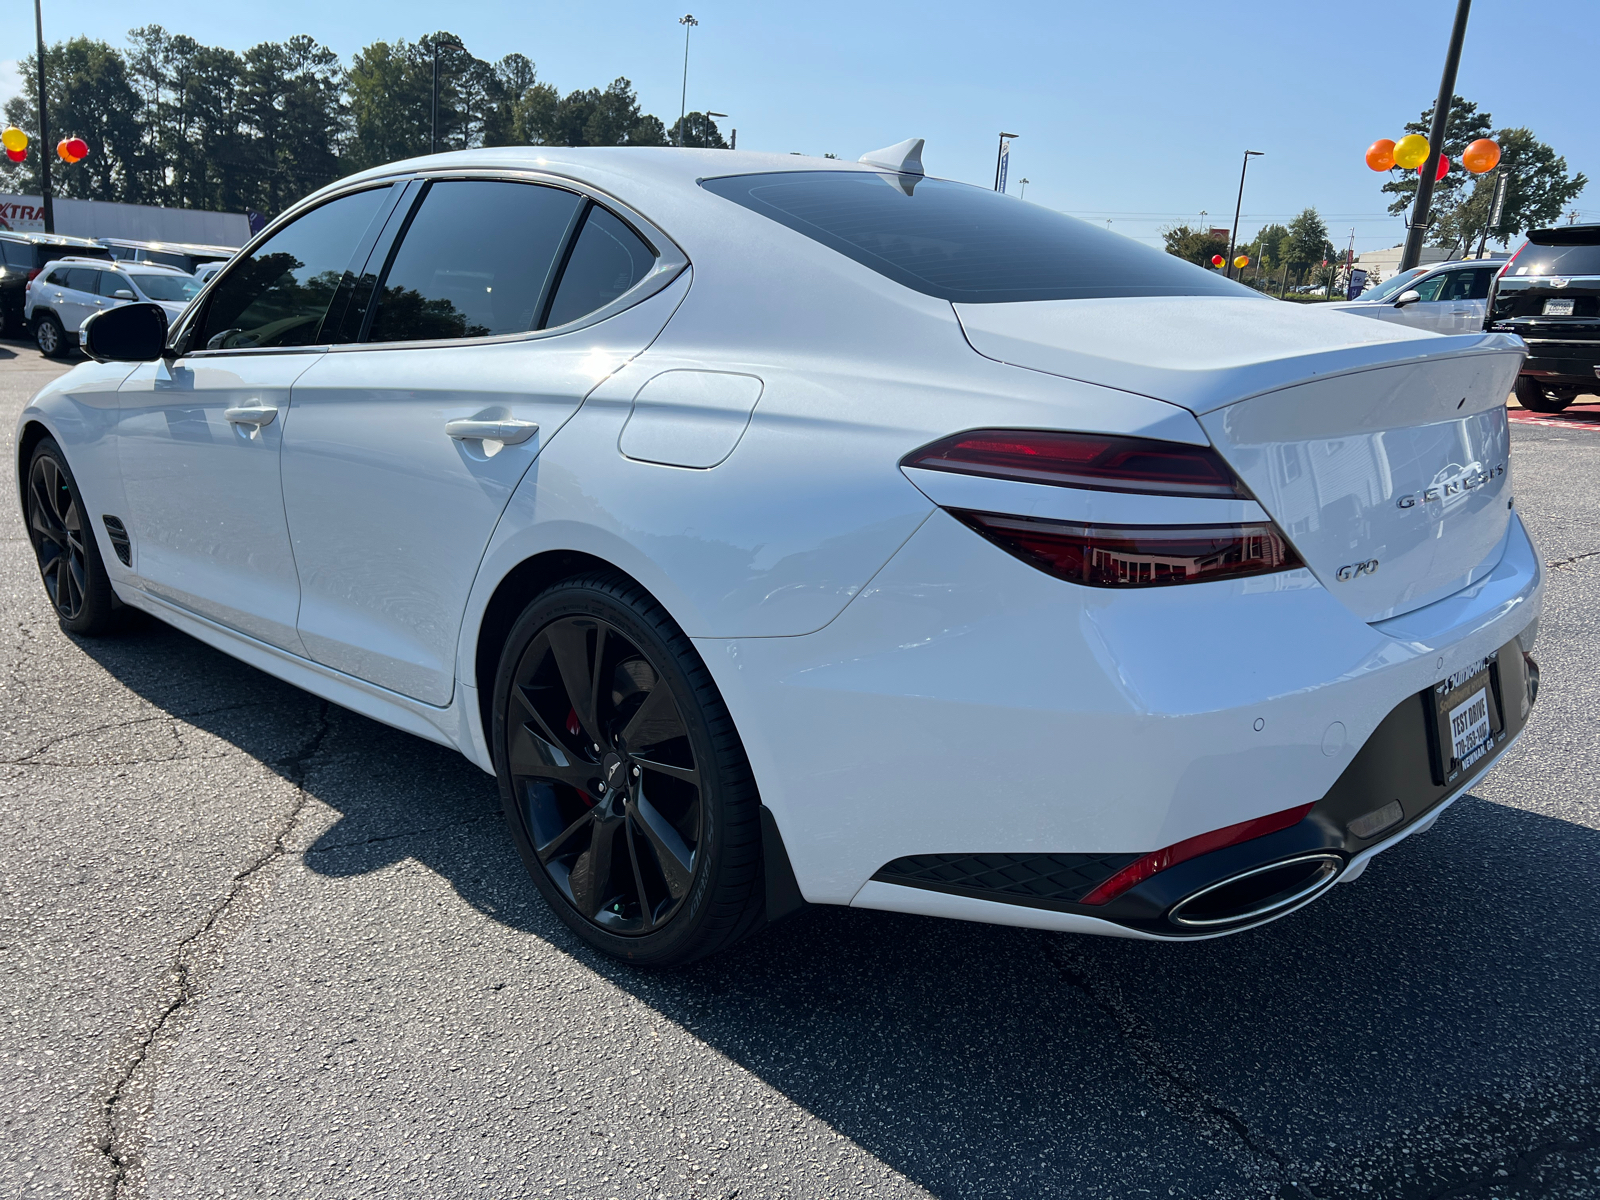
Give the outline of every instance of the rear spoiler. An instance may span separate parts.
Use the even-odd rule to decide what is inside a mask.
[[[1528,239],[1532,244],[1547,246],[1600,245],[1600,224],[1569,225],[1528,231]]]

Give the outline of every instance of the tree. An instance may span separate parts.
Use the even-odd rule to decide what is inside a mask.
[[[1474,246],[1481,236],[1492,212],[1492,199],[1497,175],[1503,171],[1512,177],[1499,226],[1489,231],[1490,238],[1502,246],[1527,230],[1556,223],[1565,208],[1586,187],[1587,179],[1581,172],[1569,177],[1565,158],[1557,156],[1552,148],[1541,142],[1526,128],[1499,129],[1493,136],[1503,152],[1498,170],[1477,177],[1470,195],[1435,222],[1435,241],[1439,244]]]
[[[528,140],[534,144],[568,146],[667,145],[666,131],[658,118],[642,113],[630,81],[620,76],[602,92],[598,89],[576,90],[556,101],[554,91],[530,97],[533,102],[524,106],[523,129]]]
[[[1282,244],[1290,235],[1288,228],[1279,223],[1273,223],[1263,227],[1245,251],[1264,271],[1280,267],[1285,260],[1281,250]]]
[[[715,121],[708,115],[702,112],[691,112],[673,124],[667,135],[670,144],[685,147],[727,149],[728,145],[720,133]]]
[[[1212,258],[1217,255],[1226,255],[1228,248],[1227,240],[1213,236],[1207,229],[1193,229],[1186,225],[1178,225],[1161,230],[1167,252],[1197,265],[1210,267]]]
[[[1461,156],[1467,145],[1476,140],[1490,136],[1492,117],[1486,112],[1480,112],[1474,103],[1455,95],[1452,101],[1443,142],[1443,152],[1450,160],[1450,170],[1443,178],[1436,181],[1431,206],[1436,213],[1455,207],[1459,201],[1469,175],[1461,165]],[[1413,205],[1420,178],[1417,168],[1409,169],[1392,168],[1381,191],[1397,196],[1387,209],[1393,216],[1407,213]],[[1406,124],[1404,131],[1430,137],[1435,105],[1430,105],[1417,120]]]
[[[1314,208],[1308,206],[1289,224],[1287,240],[1279,245],[1282,259],[1297,275],[1310,267],[1334,256],[1334,251],[1328,236],[1326,224]]]
[[[129,186],[129,177],[138,158],[140,141],[139,101],[120,53],[104,42],[81,37],[46,48],[45,65],[50,144],[40,139],[36,89],[29,87],[5,104],[5,119],[29,132],[34,139],[24,162],[16,165],[5,159],[1,178],[11,190],[35,194],[41,189],[40,156],[55,153],[55,143],[64,137],[81,136],[91,147],[88,159],[70,166],[57,160],[52,179],[56,195],[105,200],[125,199]],[[23,80],[36,78],[37,58],[29,55],[18,67]]]

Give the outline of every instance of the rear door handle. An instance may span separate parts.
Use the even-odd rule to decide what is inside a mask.
[[[276,407],[266,406],[227,408],[224,413],[225,419],[231,424],[253,426],[259,428],[271,423],[275,418],[278,411]]]
[[[490,440],[510,445],[525,442],[538,433],[539,425],[535,422],[511,419],[499,421],[468,419],[449,420],[445,427],[446,434],[455,440]]]

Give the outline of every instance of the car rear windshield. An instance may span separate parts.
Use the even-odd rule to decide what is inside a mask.
[[[1510,274],[1537,276],[1566,275],[1600,275],[1600,244],[1564,244],[1550,245],[1530,242],[1517,257]]]
[[[911,289],[954,302],[989,303],[1036,300],[1164,296],[1260,296],[1257,292],[1163,251],[1058,212],[979,187],[938,179],[860,171],[808,171],[722,177],[703,180],[702,187],[805,235]]]

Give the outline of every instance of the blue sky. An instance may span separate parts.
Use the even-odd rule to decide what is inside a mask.
[[[1403,235],[1361,154],[1378,137],[1393,137],[1435,97],[1454,0],[1190,3],[885,3],[818,0],[802,5],[673,2],[424,4],[413,0],[278,0],[272,5],[196,3],[191,0],[44,0],[46,39],[89,33],[120,45],[131,27],[149,22],[233,49],[305,32],[348,57],[365,43],[451,29],[482,59],[520,50],[537,63],[540,77],[564,90],[631,78],[645,107],[670,123],[678,113],[684,43],[678,17],[691,8],[701,22],[691,36],[688,107],[728,112],[742,148],[851,157],[911,135],[928,139],[924,160],[932,174],[991,183],[997,131],[1017,131],[1010,180],[1029,179],[1027,198],[1153,241],[1160,226],[1177,222],[1230,224],[1243,149],[1266,151],[1251,166],[1240,236],[1314,204],[1342,248],[1355,228],[1357,252],[1399,243]],[[1594,119],[1581,64],[1600,61],[1600,3],[1592,0],[1476,0],[1456,90],[1492,113],[1498,125],[1527,125],[1588,176],[1600,180],[1600,123]],[[1600,181],[1575,202],[1583,220],[1600,220]],[[25,28],[14,11],[11,60],[26,52]]]

